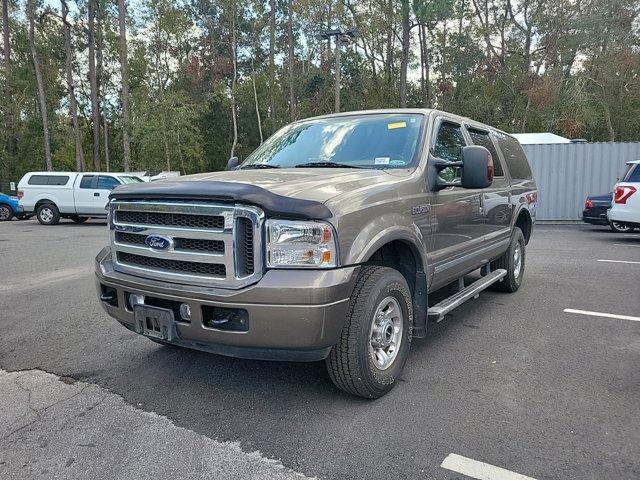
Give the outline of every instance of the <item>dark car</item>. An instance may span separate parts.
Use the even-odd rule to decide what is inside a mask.
[[[607,211],[611,206],[613,196],[613,192],[608,194],[598,195],[589,195],[586,200],[582,218],[584,222],[595,225],[609,225],[614,232],[621,233],[629,231],[629,228],[616,222],[609,222],[607,218]]]

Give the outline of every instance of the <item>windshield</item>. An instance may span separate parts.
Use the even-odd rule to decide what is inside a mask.
[[[118,178],[120,179],[123,184],[140,183],[144,181],[138,177],[132,176],[119,176]]]
[[[418,114],[375,114],[319,119],[291,124],[278,131],[248,157],[240,168],[280,168],[303,167],[342,166],[356,168],[407,168],[415,163],[424,120],[425,116]]]

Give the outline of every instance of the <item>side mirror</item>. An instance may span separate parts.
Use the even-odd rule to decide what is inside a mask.
[[[235,156],[230,158],[229,159],[227,165],[227,170],[235,170],[238,166],[240,163],[239,158]]]
[[[469,189],[479,189],[489,187],[492,183],[494,175],[494,166],[492,156],[488,149],[481,146],[475,145],[464,147],[462,151],[462,170],[460,186]]]

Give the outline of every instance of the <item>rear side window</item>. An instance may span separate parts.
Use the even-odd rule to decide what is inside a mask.
[[[32,175],[29,179],[27,183],[30,185],[52,185],[61,186],[66,185],[69,179],[69,176],[53,175]]]
[[[629,182],[640,182],[640,164],[632,164],[627,172],[624,177],[622,181]]]
[[[100,175],[98,178],[98,183],[97,187],[98,189],[107,190],[111,190],[115,188],[116,186],[120,185],[120,183],[116,178],[108,176],[104,176]]]
[[[500,177],[504,176],[502,165],[496,149],[490,137],[488,132],[483,131],[474,129],[468,129],[469,134],[474,144],[485,147],[490,153],[493,159],[494,167],[494,174],[496,177]]]
[[[520,144],[515,138],[502,134],[497,134],[496,137],[498,145],[506,162],[512,178],[517,179],[527,179],[532,178],[532,173],[528,161]]]
[[[84,189],[88,189],[92,188],[92,184],[94,176],[92,175],[84,175],[81,180],[79,187],[80,188]]]

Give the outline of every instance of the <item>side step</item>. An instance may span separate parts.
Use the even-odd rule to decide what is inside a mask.
[[[493,284],[501,280],[508,272],[504,269],[496,269],[480,279],[437,304],[432,307],[428,308],[427,313],[429,322],[440,322],[445,316],[449,312],[471,298],[476,298],[480,292],[484,290]]]

